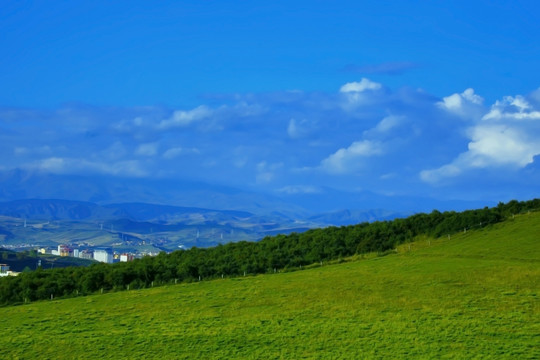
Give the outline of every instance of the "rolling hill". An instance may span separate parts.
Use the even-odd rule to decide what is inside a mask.
[[[196,246],[205,247],[233,241],[248,240],[257,240],[267,235],[305,230],[317,226],[317,222],[311,220],[299,221],[278,213],[259,215],[245,211],[212,209],[138,203],[128,203],[101,205],[89,202],[53,199],[25,199],[0,203],[0,246],[17,246],[31,248],[38,246],[55,246],[59,244],[72,244],[76,246],[112,246],[119,251],[135,251],[151,248],[158,252],[162,250],[170,251],[175,249]]]
[[[537,359],[540,354],[538,343],[540,331],[540,212],[514,216],[502,223],[439,238],[419,237],[415,242],[400,245],[393,254],[381,257],[374,254],[354,257],[343,263],[313,265],[302,271],[223,279],[96,295],[56,301],[44,301],[20,306],[0,308],[0,316],[7,331],[0,339],[4,355],[10,358],[119,358],[290,359],[307,358],[311,359],[466,358]]]

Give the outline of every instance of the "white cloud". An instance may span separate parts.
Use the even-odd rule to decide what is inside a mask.
[[[322,160],[321,167],[324,171],[331,173],[343,174],[352,172],[358,169],[360,163],[362,158],[370,157],[375,155],[379,155],[383,154],[383,145],[379,142],[367,140],[353,142],[348,148],[341,148],[333,154]]]
[[[405,116],[401,116],[389,115],[391,116],[384,117],[373,129],[367,130],[363,133],[364,136],[373,137],[379,137],[388,133],[393,129],[394,129],[402,124],[406,118]]]
[[[509,96],[504,97],[502,101],[498,101],[491,107],[490,112],[485,115],[481,120],[499,120],[503,119],[510,120],[536,120],[540,119],[540,111],[534,110],[530,103],[522,96],[519,95],[515,97]]]
[[[518,129],[500,125],[481,125],[473,128],[472,140],[469,144],[469,164],[473,167],[485,167],[493,165],[515,165],[521,167],[525,166],[533,161],[533,157],[540,152],[540,138],[535,141],[531,142],[523,132]]]
[[[161,129],[166,129],[174,127],[184,127],[189,125],[197,121],[210,117],[214,112],[208,107],[203,105],[188,111],[179,110],[175,111],[169,119],[163,120],[160,122],[159,127]]]
[[[346,103],[342,105],[344,109],[349,111],[354,109],[360,105],[364,105],[368,104],[374,100],[379,93],[379,91],[383,88],[381,84],[372,81],[366,78],[362,78],[360,82],[353,82],[347,83],[342,86],[339,91],[346,98]]]
[[[142,144],[138,146],[135,152],[136,155],[147,156],[155,156],[157,153],[159,144],[157,143],[145,143],[147,144]]]
[[[421,180],[425,182],[434,184],[439,182],[444,179],[457,176],[462,173],[461,169],[456,165],[452,164],[448,164],[441,167],[437,169],[431,170],[424,170],[420,172],[420,176]]]
[[[397,126],[404,118],[403,116],[388,116],[384,118],[383,118],[376,127],[375,129],[377,132],[384,133]]]
[[[424,182],[436,183],[446,178],[459,176],[468,170],[477,169],[497,168],[516,169],[523,168],[534,161],[534,157],[540,154],[540,111],[536,110],[524,97],[519,95],[515,97],[507,96],[501,101],[497,101],[483,117],[474,125],[468,129],[467,133],[470,140],[467,151],[461,153],[450,163],[435,169],[420,171],[420,177]]]
[[[437,102],[436,105],[440,108],[464,118],[475,118],[479,116],[479,111],[482,111],[482,106],[484,99],[478,95],[474,93],[474,89],[469,88],[460,94],[456,93],[444,98],[441,102]]]
[[[55,112],[13,113],[5,121],[0,108],[0,153],[6,154],[0,165],[12,169],[28,163],[36,169],[73,174],[105,174],[123,176],[162,176],[173,179],[189,176],[187,169],[203,181],[242,186],[247,182],[268,188],[279,188],[284,193],[307,193],[321,187],[360,188],[381,191],[409,191],[412,187],[425,188],[425,182],[447,184],[449,189],[453,183],[441,180],[458,177],[463,179],[489,172],[494,177],[530,171],[533,157],[540,153],[540,94],[506,97],[493,104],[482,104],[482,98],[470,89],[439,99],[425,92],[404,88],[394,91],[367,78],[355,82],[349,82],[330,94],[322,92],[284,92],[217,97],[204,105],[174,112],[165,108],[92,108],[86,112],[85,131],[80,130],[77,121],[70,121],[72,112],[59,115]],[[487,177],[481,181],[497,181]]]
[[[362,78],[360,82],[353,82],[347,83],[340,88],[340,92],[343,93],[350,93],[363,92],[367,90],[377,90],[382,88],[382,84],[374,82],[366,78]]]

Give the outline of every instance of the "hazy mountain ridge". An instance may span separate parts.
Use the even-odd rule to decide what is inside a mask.
[[[381,220],[388,216],[387,211],[406,215],[416,212],[429,212],[434,209],[442,210],[462,210],[497,205],[492,201],[469,201],[436,199],[425,196],[384,195],[367,191],[361,191],[324,187],[308,193],[279,191],[255,192],[249,189],[242,189],[192,180],[176,180],[153,178],[127,178],[87,175],[62,175],[16,169],[8,171],[0,171],[0,201],[13,201],[21,199],[61,199],[73,201],[89,202],[101,205],[118,205],[130,211],[134,218],[151,219],[152,211],[167,212],[171,210],[161,207],[165,206],[247,212],[259,215],[285,217],[297,219],[306,219],[310,217],[344,210],[365,212],[382,211],[368,219]],[[145,209],[137,208],[136,203],[145,204]],[[150,208],[146,204],[159,204],[158,208]],[[365,221],[366,217],[362,214],[357,221]],[[173,211],[180,214],[180,208]]]
[[[121,219],[136,222],[151,222],[157,224],[196,223],[221,223],[231,221],[248,221],[256,223],[264,223],[277,221],[288,222],[293,221],[285,215],[275,213],[267,217],[245,211],[229,210],[222,210],[154,204],[132,203],[100,205],[91,202],[75,201],[56,199],[23,199],[7,202],[0,202],[0,215],[23,219],[48,220],[108,220],[112,221]]]
[[[130,215],[117,208],[108,208],[89,202],[54,199],[24,199],[0,203],[0,215],[24,219],[49,220],[92,220],[102,218],[128,217]]]
[[[61,175],[16,169],[8,171],[0,172],[0,201],[13,201],[21,199],[60,199],[95,203],[100,205],[115,204],[133,204],[137,203],[167,205],[175,207],[189,207],[209,209],[223,209],[257,213],[269,213],[275,210],[288,215],[307,214],[306,209],[278,197],[220,185],[210,184],[198,181],[161,179],[157,178],[126,178],[106,176]],[[130,206],[131,210],[135,210],[135,206]]]
[[[0,203],[0,245],[14,245],[19,244],[53,246],[58,243],[83,244],[93,246],[115,246],[120,249],[132,251],[150,246],[160,250],[172,250],[181,247],[199,246],[204,247],[234,241],[246,240],[255,241],[267,235],[304,231],[317,225],[312,222],[294,220],[283,214],[258,215],[245,211],[211,209],[152,204],[134,203],[101,205],[89,202],[52,199],[24,199]]]
[[[364,191],[349,191],[324,187],[312,192],[271,191],[264,193],[195,181],[152,178],[124,178],[108,176],[55,174],[17,169],[0,172],[0,202],[0,215],[8,217],[0,222],[3,228],[0,238],[3,242],[53,245],[57,243],[74,242],[125,247],[154,245],[170,250],[180,247],[207,246],[242,240],[256,241],[267,235],[301,232],[314,227],[339,226],[405,217],[417,212],[429,212],[435,208],[441,211],[483,207],[492,203],[468,201],[449,201],[409,196],[387,195]],[[21,226],[28,220],[28,229]]]

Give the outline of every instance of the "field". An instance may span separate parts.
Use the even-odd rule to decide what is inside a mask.
[[[540,213],[530,213],[482,230],[470,231],[439,239],[422,238],[414,243],[402,245],[395,254],[379,257],[372,255],[339,264],[316,266],[295,272],[217,280],[61,300],[47,301],[19,306],[0,308],[4,333],[0,339],[3,357],[14,359],[50,358],[59,359],[88,358],[115,359],[119,358],[202,359],[376,359],[404,358],[425,359],[465,358],[470,359],[540,359]]]

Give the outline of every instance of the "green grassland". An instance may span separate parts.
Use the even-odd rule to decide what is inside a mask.
[[[3,358],[22,359],[42,358],[59,359],[89,358],[202,359],[378,359],[408,358],[423,359],[539,359],[540,353],[540,212],[522,215],[490,227],[438,239],[420,238],[414,243],[401,245],[394,254],[382,257],[365,255],[340,264],[312,266],[302,271],[207,281],[98,295],[0,308],[4,333],[0,338]]]

